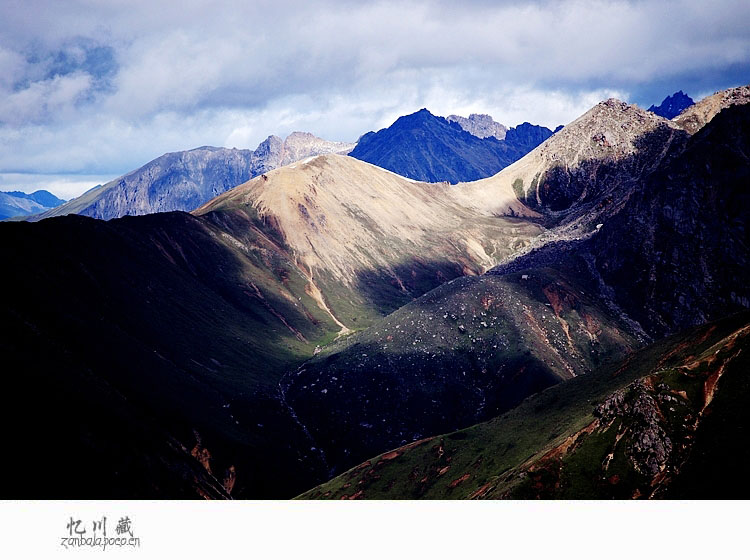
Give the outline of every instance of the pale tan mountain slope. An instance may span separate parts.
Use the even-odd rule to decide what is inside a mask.
[[[550,242],[579,240],[593,235],[599,226],[621,209],[641,178],[662,163],[675,143],[684,142],[688,136],[677,124],[638,107],[615,99],[610,99],[600,103],[566,126],[525,156],[494,176],[476,182],[458,185],[454,194],[455,202],[489,216],[508,213],[514,208],[501,201],[511,190],[527,207],[543,215],[542,222],[549,230],[507,258],[506,262]]]
[[[498,198],[498,193],[514,192],[522,199],[526,198],[533,206],[534,200],[541,208],[545,202],[544,180],[549,171],[557,167],[569,172],[576,172],[586,162],[617,162],[634,155],[639,149],[638,141],[660,126],[678,130],[676,124],[636,106],[614,99],[609,99],[598,104],[562,129],[528,154],[492,177],[474,182],[459,185],[454,198],[463,204],[486,214],[498,214],[508,211],[504,198]],[[584,198],[587,193],[583,191],[578,198]]]
[[[717,92],[701,100],[697,103],[687,108],[679,115],[672,120],[690,134],[694,134],[709,122],[717,114],[723,109],[733,105],[740,105],[750,103],[750,86],[747,85],[739,87]]]
[[[312,276],[325,272],[344,285],[352,286],[365,270],[392,271],[414,259],[424,262],[448,262],[459,265],[465,274],[482,273],[542,232],[543,228],[529,221],[506,217],[511,213],[516,216],[531,217],[536,215],[518,201],[511,190],[496,191],[495,206],[502,218],[468,208],[457,201],[455,186],[415,182],[365,162],[343,155],[322,155],[271,171],[221,195],[194,211],[198,215],[225,210],[252,209],[264,223],[272,223],[293,253],[298,265]]]

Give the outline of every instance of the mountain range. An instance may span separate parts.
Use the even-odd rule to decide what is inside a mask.
[[[375,449],[386,449],[492,416],[509,409],[543,387],[585,374],[654,340],[746,308],[750,295],[743,279],[748,267],[745,228],[750,202],[742,186],[748,169],[745,147],[750,141],[750,106],[730,107],[692,138],[667,120],[612,99],[595,107],[518,163],[492,178],[466,185],[466,194],[475,201],[487,200],[480,193],[511,184],[531,167],[543,177],[561,161],[545,161],[544,154],[560,154],[567,174],[576,178],[596,203],[583,196],[568,202],[564,211],[539,207],[551,229],[540,238],[543,246],[526,245],[521,252],[485,275],[453,281],[411,303],[367,331],[337,343],[287,377],[286,398],[334,466],[367,459]],[[542,189],[553,192],[570,181],[541,181]],[[355,407],[335,395],[358,395]],[[730,174],[706,173],[701,169],[728,169]],[[385,392],[392,396],[384,402],[375,396]],[[337,379],[333,388],[324,380]],[[705,251],[694,251],[696,241]],[[319,392],[322,383],[329,391]]]
[[[332,153],[308,157],[262,173],[186,212],[166,212],[104,221],[74,214],[32,223],[0,223],[7,271],[0,280],[9,297],[2,307],[5,394],[15,397],[2,411],[11,456],[0,494],[7,498],[269,498],[692,497],[746,495],[744,481],[718,473],[722,461],[740,473],[744,454],[731,451],[745,434],[748,386],[743,377],[748,324],[747,178],[750,171],[750,87],[710,95],[671,120],[610,98],[552,135],[521,125],[517,134],[542,142],[496,174],[469,182],[421,182],[349,156]],[[480,137],[424,109],[364,138],[356,145],[413,167],[455,171],[511,151],[513,135]],[[410,157],[385,154],[388,138],[411,149]]]
[[[474,115],[467,119],[453,115],[447,119],[433,115],[425,108],[415,113],[398,118],[390,127],[363,135],[350,153],[352,157],[369,162],[409,178],[426,182],[444,182],[454,183],[477,180],[491,176],[521,157],[552,134],[549,129],[525,123],[509,130],[494,122],[491,117]],[[492,134],[480,130],[494,130]],[[497,137],[503,133],[503,140]]]
[[[18,191],[4,192],[0,192],[0,220],[21,216],[25,216],[45,212],[66,202],[58,198],[51,193],[45,190],[38,190],[32,193],[25,193]]]
[[[222,193],[260,174],[309,156],[324,153],[346,153],[352,149],[352,144],[326,141],[309,133],[295,132],[283,140],[276,136],[270,136],[253,151],[212,147],[207,146],[181,152],[168,153],[127,174],[104,185],[100,185],[63,205],[35,216],[34,220],[70,214],[78,214],[106,220],[127,215],[138,215],[179,210],[190,211]]]

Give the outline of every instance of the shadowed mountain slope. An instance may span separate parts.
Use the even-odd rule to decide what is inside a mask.
[[[699,101],[699,102],[689,107],[672,120],[689,133],[694,134],[709,122],[722,110],[731,106],[747,104],[750,100],[750,86],[745,86],[720,91]]]
[[[499,274],[537,268],[553,267],[581,279],[588,277],[602,300],[634,321],[651,336],[657,338],[750,307],[750,293],[746,282],[749,266],[747,217],[750,213],[750,198],[746,187],[750,179],[750,104],[726,108],[685,143],[675,143],[665,155],[663,165],[635,185],[618,212],[589,234],[578,239],[550,243],[492,271]]]
[[[241,248],[208,218],[200,220],[178,212],[104,222],[82,217],[57,218],[37,223],[12,223],[0,225],[7,267],[0,283],[13,296],[2,307],[3,392],[10,399],[3,408],[4,424],[17,427],[7,435],[15,457],[8,463],[1,493],[4,497],[86,498],[236,496],[270,497],[267,485],[284,471],[298,481],[317,478],[315,461],[299,455],[298,450],[307,448],[305,435],[278,399],[277,383],[284,371],[312,355],[313,346],[331,341],[338,327],[308,294],[304,278],[260,230],[246,231]],[[19,485],[18,480],[31,480],[33,484]]]

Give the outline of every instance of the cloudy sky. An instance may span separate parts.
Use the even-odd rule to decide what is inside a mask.
[[[284,135],[300,129],[333,140],[353,141],[366,131],[390,125],[398,116],[426,107],[436,114],[485,112],[508,126],[527,121],[552,127],[569,122],[600,100],[614,96],[646,107],[680,88],[696,99],[720,89],[750,83],[750,2],[689,0],[671,2],[569,1],[540,2],[456,1],[199,1],[111,0],[65,1],[3,0],[0,4],[0,190],[48,188],[65,199],[133,169],[166,152],[211,145],[253,149],[270,134]]]

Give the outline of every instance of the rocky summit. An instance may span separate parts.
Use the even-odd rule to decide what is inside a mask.
[[[490,115],[484,114],[470,114],[468,118],[457,115],[449,115],[446,120],[457,123],[466,131],[480,138],[486,138],[491,136],[501,140],[505,139],[507,131],[507,127],[495,121]]]

